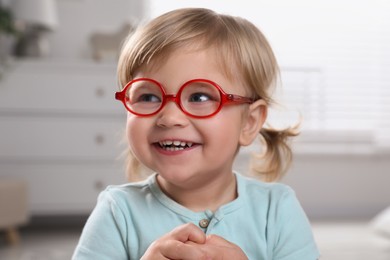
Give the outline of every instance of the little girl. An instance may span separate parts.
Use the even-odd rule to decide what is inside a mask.
[[[259,135],[264,142],[265,152],[255,171],[269,181],[277,180],[287,168],[292,152],[286,142],[288,137],[295,134],[290,129],[279,131],[262,127],[267,117],[267,106],[272,102],[270,93],[278,74],[278,67],[273,53],[265,37],[253,24],[241,18],[218,14],[210,10],[199,8],[187,8],[169,12],[156,18],[144,27],[137,30],[124,44],[119,61],[118,75],[122,90],[116,94],[116,99],[122,102],[128,111],[126,133],[130,151],[130,175],[134,176],[137,162],[155,172],[145,180],[118,186],[111,186],[101,193],[97,204],[86,224],[72,259],[260,259],[309,260],[318,259],[319,255],[308,220],[292,190],[283,184],[265,182],[246,177],[232,170],[234,160],[241,146],[250,145]]]

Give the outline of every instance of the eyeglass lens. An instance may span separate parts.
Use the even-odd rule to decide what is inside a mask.
[[[202,81],[192,81],[183,86],[179,91],[177,101],[180,108],[187,113],[196,116],[204,116],[211,115],[219,109],[221,102],[221,93],[216,86],[208,82]],[[145,80],[141,80],[132,83],[127,89],[126,96],[126,100],[128,108],[135,113],[145,115],[152,114],[158,111],[165,102],[165,98],[163,91],[159,85],[152,81]]]

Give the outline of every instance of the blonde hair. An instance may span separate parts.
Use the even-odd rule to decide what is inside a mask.
[[[273,103],[271,95],[279,77],[279,68],[273,52],[267,40],[260,30],[250,22],[242,18],[219,14],[211,10],[202,8],[183,8],[166,13],[154,19],[143,27],[137,29],[124,43],[118,63],[118,77],[119,83],[122,87],[133,78],[133,74],[147,66],[153,66],[178,48],[191,46],[201,49],[205,49],[213,47],[219,63],[225,74],[229,77],[238,77],[249,89],[253,98],[265,100],[267,104]],[[296,129],[292,128],[280,130],[263,127],[260,132],[260,137],[265,146],[263,153],[257,156],[257,160],[251,169],[265,181],[274,181],[281,178],[288,168],[292,158],[292,153],[288,142],[288,138],[297,134]],[[136,177],[141,164],[129,150],[128,171],[128,178]]]

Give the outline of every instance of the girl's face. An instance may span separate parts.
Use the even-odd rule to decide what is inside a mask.
[[[210,118],[198,119],[186,116],[174,102],[168,102],[158,114],[147,117],[141,117],[128,113],[127,122],[127,136],[130,147],[137,159],[149,168],[157,172],[166,185],[185,189],[201,187],[210,182],[221,180],[232,174],[232,165],[237,150],[242,143],[242,130],[245,124],[246,113],[249,105],[232,105],[224,106],[219,113]],[[208,50],[195,51],[187,49],[181,49],[174,52],[160,63],[153,66],[151,70],[143,70],[137,73],[133,78],[148,77],[161,83],[168,94],[176,94],[181,85],[191,79],[200,78],[212,80],[221,86],[226,93],[236,94],[244,96],[249,95],[241,83],[229,80],[223,73],[213,57],[212,49]],[[169,149],[163,149],[160,144],[173,142],[185,145],[183,150],[173,151]]]

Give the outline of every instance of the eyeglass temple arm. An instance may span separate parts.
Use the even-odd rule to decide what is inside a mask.
[[[232,94],[228,94],[227,96],[227,100],[230,102],[235,103],[252,103],[255,101],[251,98],[245,97],[237,95]]]
[[[120,101],[124,101],[125,99],[125,93],[123,92],[115,92],[115,99]]]

